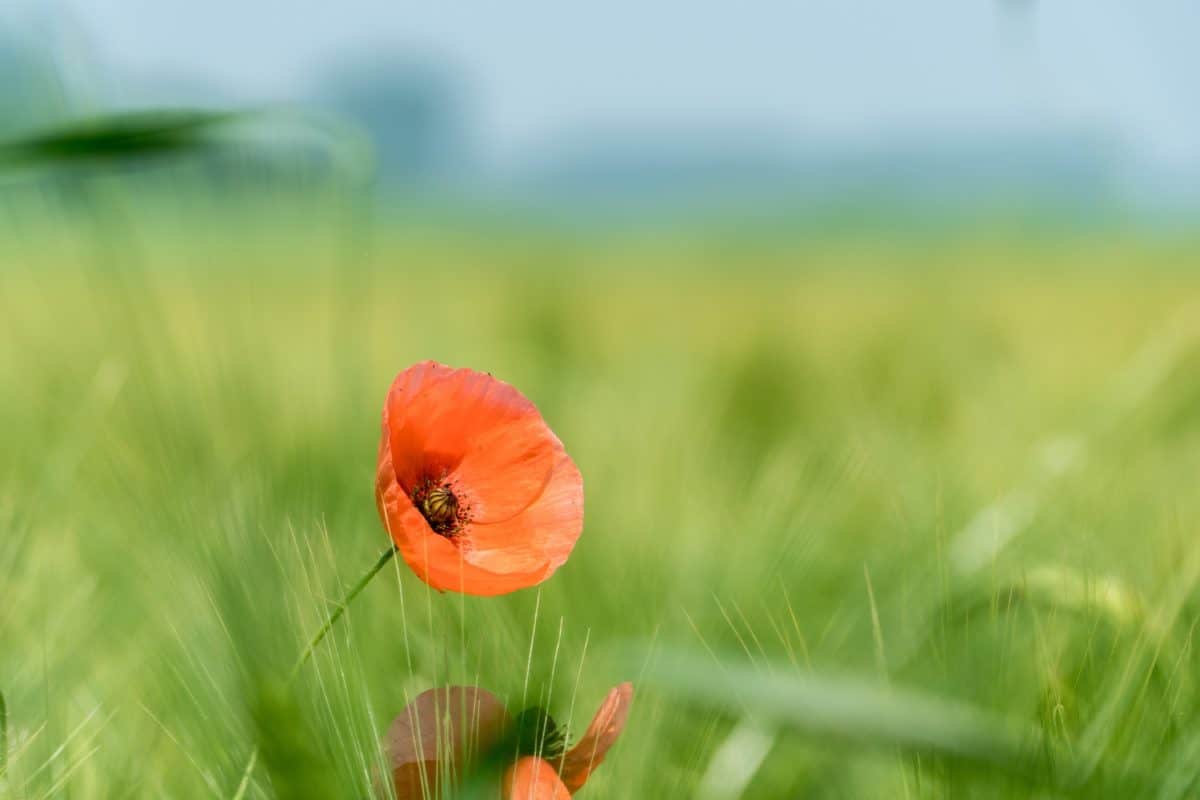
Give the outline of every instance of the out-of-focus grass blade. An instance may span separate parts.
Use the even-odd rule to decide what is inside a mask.
[[[777,741],[777,732],[752,719],[743,719],[730,733],[716,750],[699,784],[698,796],[704,800],[736,800],[742,797]]]
[[[896,688],[863,681],[812,674],[768,674],[747,666],[725,664],[716,667],[710,660],[680,652],[658,653],[646,676],[660,688],[700,704],[750,716],[801,733],[931,753],[970,762],[999,766],[1019,772],[1024,770],[1031,747],[1036,750],[1036,738],[1005,720],[966,704],[918,691]]]
[[[185,110],[172,111],[158,110],[117,113],[81,120],[5,143],[0,143],[0,165],[37,165],[95,161],[106,162],[132,160],[201,149],[212,144],[212,132],[216,127],[241,117],[241,113]]]
[[[1136,765],[1128,764],[1102,774],[1086,769],[1079,753],[1056,751],[1038,730],[963,702],[915,689],[908,689],[839,676],[766,671],[728,659],[714,664],[711,658],[682,651],[658,651],[646,669],[644,680],[696,704],[753,719],[778,729],[815,737],[928,755],[976,767],[999,770],[1023,782],[1043,785],[1060,794],[1090,796],[1098,784],[1113,789],[1116,796],[1142,796],[1155,781]],[[642,663],[644,655],[627,663]]]

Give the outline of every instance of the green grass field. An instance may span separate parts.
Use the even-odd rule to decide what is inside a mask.
[[[627,732],[582,795],[598,798],[1196,797],[1200,791],[1200,656],[1192,645],[1200,615],[1200,290],[1194,241],[1144,235],[973,233],[809,239],[678,230],[659,238],[390,224],[353,232],[317,206],[285,213],[120,212],[106,200],[104,215],[33,213],[0,234],[0,683],[8,714],[0,798],[236,797],[250,753],[261,748],[244,797],[368,797],[384,728],[412,695],[441,683],[478,683],[516,704],[541,701],[578,736],[607,688],[630,678],[638,691]],[[494,599],[433,593],[396,560],[360,596],[292,686],[284,676],[332,605],[388,544],[372,494],[383,395],[396,372],[427,357],[495,373],[533,398],[581,467],[586,483],[586,529],[569,563],[542,587]]]

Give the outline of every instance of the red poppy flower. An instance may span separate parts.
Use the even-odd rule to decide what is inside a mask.
[[[397,800],[414,800],[437,797],[440,787],[452,786],[473,767],[498,757],[504,767],[500,793],[504,800],[566,800],[579,791],[616,741],[625,725],[633,694],[632,683],[623,683],[609,692],[581,740],[568,749],[565,734],[543,710],[530,709],[513,718],[494,695],[476,687],[457,686],[425,691],[395,718],[384,741]]]
[[[420,578],[435,588],[485,596],[507,593],[543,582],[566,561],[582,530],[583,512],[582,476],[534,405],[513,387],[486,374],[467,369],[454,369],[431,361],[417,364],[400,373],[392,384],[385,403],[376,482],[376,498],[382,520],[403,558]]]

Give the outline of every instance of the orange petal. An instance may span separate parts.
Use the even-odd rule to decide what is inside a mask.
[[[381,515],[390,536],[399,549],[401,556],[418,577],[435,589],[481,596],[505,594],[540,583],[549,575],[546,564],[528,571],[514,571],[501,574],[487,570],[470,562],[469,553],[449,539],[435,533],[398,485],[393,484],[377,496]]]
[[[472,519],[482,524],[503,522],[512,519],[531,505],[544,492],[551,477],[561,444],[539,415],[499,425],[480,431],[456,468],[449,474],[454,486],[460,487],[463,499],[470,507]]]
[[[519,760],[504,774],[503,795],[504,800],[570,800],[571,794],[552,765],[543,759],[527,755]]]
[[[439,764],[435,760],[425,762],[408,762],[395,767],[392,772],[394,795],[397,800],[423,800],[440,796],[438,791],[444,777],[439,774]],[[377,797],[384,798],[389,796],[380,788],[376,793]]]
[[[545,490],[531,506],[513,519],[493,524],[473,522],[463,531],[468,560],[481,568],[500,573],[541,571],[543,581],[568,559],[582,531],[584,507],[583,481],[579,470],[565,451],[559,449],[557,463]]]
[[[417,696],[393,721],[385,737],[384,746],[392,772],[397,800],[418,800],[447,776],[457,775],[462,765],[496,744],[511,721],[503,704],[492,694],[476,687],[453,686],[426,691]]]
[[[402,372],[393,383],[386,402],[384,420],[397,479],[409,495],[421,480],[449,475],[459,498],[470,505],[473,518],[483,521],[503,521],[520,512],[541,494],[553,469],[558,441],[533,404],[513,387],[486,374],[467,369],[454,369],[432,362],[422,362]]]
[[[625,725],[633,696],[633,685],[626,682],[611,690],[604,700],[583,737],[563,758],[560,771],[563,782],[570,792],[577,792],[585,783],[591,773],[602,761],[619,736]]]

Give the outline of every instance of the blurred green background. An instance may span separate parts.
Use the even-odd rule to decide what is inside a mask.
[[[628,678],[638,689],[628,728],[584,796],[738,798],[1191,797],[1200,791],[1200,659],[1192,644],[1200,614],[1197,471],[1200,466],[1200,241],[1178,196],[1150,213],[1119,185],[1107,149],[1075,162],[1073,145],[964,146],[949,156],[849,155],[822,173],[802,157],[781,174],[771,159],[660,159],[653,149],[540,178],[461,181],[440,171],[443,137],[420,102],[393,105],[396,139],[354,106],[238,107],[234,115],[151,111],[113,116],[66,89],[62,68],[22,56],[26,94],[11,90],[0,162],[0,667],[0,798],[368,797],[380,763],[379,737],[411,696],[442,683],[481,684],[514,706],[543,704],[578,737],[607,689]],[[373,505],[373,475],[383,396],[398,370],[427,358],[495,373],[533,398],[581,468],[586,482],[586,529],[570,561],[544,586],[497,599],[435,594],[395,561],[363,593],[292,685],[287,669],[334,604],[388,544]]]

